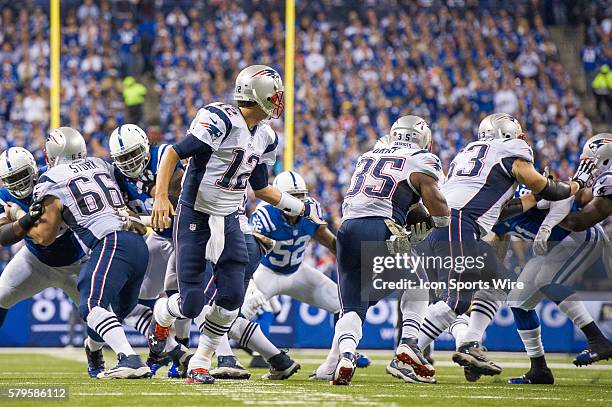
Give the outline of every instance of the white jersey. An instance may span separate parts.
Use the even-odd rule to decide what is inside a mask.
[[[234,212],[239,208],[247,189],[247,184],[252,172],[258,164],[273,165],[276,159],[276,150],[279,138],[267,123],[259,123],[251,133],[239,109],[231,105],[220,103],[212,103],[199,110],[188,131],[186,139],[174,146],[180,158],[190,157],[183,181],[180,202],[206,214],[225,216]]]
[[[605,197],[612,198],[612,172],[604,172],[603,174],[599,175],[593,185],[592,189],[594,197]]]
[[[63,207],[62,217],[67,226],[72,230],[85,248],[92,249],[103,237],[112,232],[122,229],[123,223],[116,209],[124,206],[121,194],[113,176],[113,168],[110,164],[99,158],[93,157],[55,166],[40,177],[34,191],[34,201],[40,201],[46,196],[56,196],[61,202]]]
[[[342,220],[377,216],[392,219],[400,225],[405,225],[406,216],[411,206],[419,202],[420,196],[410,182],[410,175],[415,172],[425,173],[440,181],[443,175],[439,158],[435,155],[426,150],[411,149],[404,147],[390,147],[386,148],[376,148],[363,154],[359,159],[348,190],[343,203],[343,216]]]
[[[447,201],[449,208],[460,210],[479,225],[484,231],[489,232],[497,221],[503,204],[514,195],[516,181],[512,173],[512,164],[515,159],[522,159],[533,163],[533,152],[525,141],[518,139],[510,139],[506,140],[496,139],[491,140],[471,142],[461,150],[450,164],[446,182],[441,186],[441,190]]]

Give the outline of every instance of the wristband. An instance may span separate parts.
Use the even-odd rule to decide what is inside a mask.
[[[287,214],[291,216],[297,216],[301,215],[304,208],[304,203],[299,199],[294,197],[286,192],[282,192],[281,197],[279,201],[275,206],[276,208],[280,209]]]

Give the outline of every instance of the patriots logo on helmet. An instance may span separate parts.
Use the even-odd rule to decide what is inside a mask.
[[[268,68],[267,69],[263,69],[257,72],[251,76],[251,78],[259,76],[267,76],[275,78],[279,77],[279,75],[275,70]]]
[[[612,143],[612,139],[603,138],[605,139],[600,139],[592,141],[589,145],[589,147],[592,151],[596,151],[605,144]]]

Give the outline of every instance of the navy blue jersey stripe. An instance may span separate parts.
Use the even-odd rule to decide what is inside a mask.
[[[273,143],[269,145],[268,145],[263,154],[274,151],[277,147],[279,142],[278,137],[275,132],[275,139]],[[293,178],[293,175],[292,176]]]
[[[68,226],[89,249],[93,249],[99,241],[92,232],[88,229],[78,224],[74,216],[67,207],[64,207],[62,214],[62,216]]]
[[[215,114],[219,117],[221,118],[225,125],[225,134],[220,144],[222,144],[230,133],[233,127],[231,121],[225,112],[217,107],[213,106],[206,106],[205,109]]]
[[[53,184],[57,183],[54,181],[46,175],[43,175],[38,179],[37,184],[42,184],[48,182]]]
[[[493,166],[488,176],[484,185],[479,192],[474,195],[471,200],[466,203],[461,209],[463,213],[468,215],[472,220],[476,220],[489,210],[514,184],[514,180],[506,174],[499,163]]]

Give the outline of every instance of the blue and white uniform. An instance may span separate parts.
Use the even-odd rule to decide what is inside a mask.
[[[238,107],[221,103],[212,103],[199,110],[190,127],[185,138],[173,147],[181,159],[189,159],[182,186],[174,227],[175,252],[181,313],[186,317],[194,318],[200,314],[206,302],[204,291],[206,285],[204,272],[207,261],[215,263],[215,279],[217,290],[215,304],[224,309],[232,311],[238,309],[242,303],[245,291],[244,282],[245,268],[249,260],[245,237],[240,226],[239,211],[249,183],[255,190],[267,187],[267,167],[275,163],[278,137],[269,125],[263,121],[250,130]]]
[[[167,229],[161,232],[151,232],[145,241],[149,250],[149,261],[146,273],[140,291],[139,299],[145,302],[155,300],[163,289],[170,290],[176,290],[176,281],[172,284],[170,279],[166,279],[167,273],[171,259],[173,259],[174,247],[172,241],[172,229]],[[123,174],[119,169],[115,167],[114,174],[118,185],[124,195],[128,208],[141,216],[150,216],[152,211],[154,199],[151,194],[151,190],[155,186],[156,178],[162,157],[171,146],[167,144],[150,146],[150,158],[144,171],[139,179],[130,178]],[[176,168],[183,168],[182,164],[178,163]],[[168,281],[169,286],[165,287],[164,281]]]
[[[272,250],[263,257],[259,266],[253,275],[254,283],[267,300],[277,295],[288,295],[300,301],[325,310],[332,313],[338,313],[340,309],[337,286],[332,280],[315,268],[303,262],[306,248],[320,226],[309,219],[304,217],[299,217],[296,223],[292,225],[280,209],[268,204],[260,204],[256,210],[251,216],[249,221],[255,231],[276,241]],[[249,305],[251,299],[248,295],[245,299],[245,306]],[[317,204],[319,211],[319,218],[323,217]]]
[[[80,245],[71,231],[69,231],[64,224],[57,239],[50,246],[43,246],[36,244],[28,235],[24,239],[24,245],[11,260],[0,275],[0,308],[8,309],[23,299],[29,298],[46,288],[53,287],[61,288],[71,299],[77,305],[79,301],[76,283],[85,255]],[[4,211],[4,205],[8,203],[18,205],[22,210],[27,211],[32,201],[32,196],[22,199],[15,197],[3,186],[0,190],[0,219],[6,219],[7,215]]]
[[[87,158],[51,167],[39,180],[34,190],[34,200],[40,201],[47,196],[53,196],[59,199],[63,208],[62,213],[63,220],[76,236],[84,249],[89,253],[90,257],[79,276],[78,287],[80,298],[79,314],[85,320],[92,309],[96,307],[108,309],[112,302],[113,310],[120,319],[126,317],[136,306],[140,289],[148,261],[148,252],[142,237],[132,232],[124,231],[124,223],[116,209],[123,207],[123,199],[112,174],[112,166],[99,158]],[[103,336],[98,328],[96,332]]]
[[[549,252],[545,255],[531,258],[523,268],[518,280],[524,284],[524,288],[512,290],[508,296],[508,302],[510,306],[527,310],[534,309],[537,304],[546,297],[554,301],[561,301],[572,293],[572,284],[584,274],[602,255],[606,240],[605,233],[601,226],[597,225],[584,231],[577,232],[571,231],[560,226],[552,227],[549,239]],[[554,201],[549,210],[533,208],[526,212],[498,223],[492,228],[493,232],[499,235],[507,234],[529,241],[533,241],[541,226],[548,216],[554,216],[551,212],[555,210]],[[575,203],[571,207],[571,213],[579,210]],[[517,191],[518,195],[526,189],[520,185]],[[563,219],[563,212],[558,219]]]

